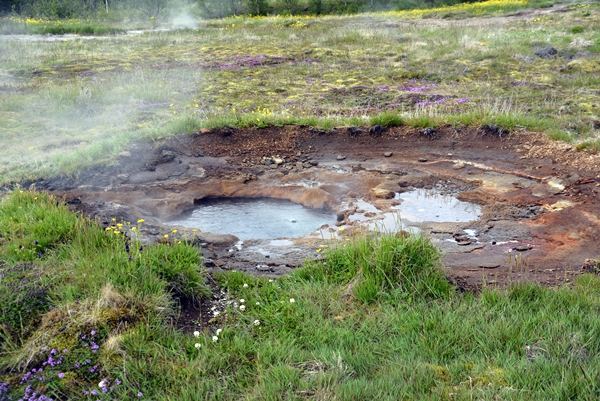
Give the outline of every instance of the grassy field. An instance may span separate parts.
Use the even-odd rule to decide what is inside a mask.
[[[0,400],[360,400],[364,399],[399,400],[592,400],[600,398],[600,277],[584,274],[568,286],[552,289],[533,284],[519,284],[505,289],[483,288],[480,294],[460,293],[444,279],[443,259],[427,238],[386,234],[329,242],[321,258],[275,281],[234,272],[209,278],[194,239],[166,230],[161,245],[142,245],[137,235],[144,222],[114,221],[106,228],[69,211],[65,205],[45,193],[15,190],[0,200]],[[530,128],[593,150],[598,147],[599,68],[599,4],[571,4],[561,13],[506,15],[527,8],[527,3],[506,0],[437,9],[351,16],[240,18],[199,22],[197,29],[141,32],[103,36],[33,36],[20,33],[47,32],[58,23],[45,21],[2,21],[0,31],[15,35],[0,37],[0,139],[0,183],[5,183],[60,174],[75,174],[83,168],[110,164],[132,140],[155,140],[208,127],[307,124],[326,128],[338,125],[405,124],[423,127],[445,124],[497,124],[508,129]],[[193,331],[177,328],[180,304],[205,298],[213,291],[224,292],[225,312],[213,314],[210,326]]]
[[[131,140],[160,138],[217,126],[259,126],[299,123],[328,127],[337,125],[402,124],[433,126],[444,123],[463,124],[494,123],[513,130],[523,127],[548,132],[552,137],[577,143],[582,148],[597,149],[600,74],[598,32],[600,9],[597,3],[564,5],[566,12],[509,17],[509,12],[528,6],[520,0],[495,1],[436,9],[329,17],[289,17],[237,18],[198,22],[197,29],[154,31],[104,36],[5,36],[0,39],[0,121],[0,142],[6,150],[0,157],[0,183],[60,174],[75,174],[84,167],[109,164]],[[33,30],[51,23],[45,21],[26,22]],[[16,23],[4,20],[5,27]]]

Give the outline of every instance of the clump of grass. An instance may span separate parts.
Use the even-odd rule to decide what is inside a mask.
[[[371,302],[381,297],[389,297],[393,294],[403,294],[407,297],[417,296],[428,298],[436,298],[448,296],[451,291],[451,287],[440,270],[440,252],[428,239],[420,235],[402,235],[394,233],[381,233],[377,235],[363,235],[351,237],[341,246],[334,243],[331,248],[325,252],[325,261],[312,264],[302,273],[314,280],[320,278],[342,284],[352,283],[354,295],[363,302]]]

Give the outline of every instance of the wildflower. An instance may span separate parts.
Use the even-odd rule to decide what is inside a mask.
[[[202,346],[201,345],[200,343],[195,343],[194,347],[198,349]]]
[[[259,301],[258,303],[257,301],[255,305],[260,305]]]
[[[217,328],[216,335],[219,335],[222,331],[222,330],[220,327],[218,330]]]
[[[138,392],[137,395],[138,397],[142,397],[143,395],[143,393],[142,392]]]
[[[142,223],[146,221],[144,219],[140,219],[136,221],[138,222],[136,223]]]
[[[213,342],[217,342],[218,340],[218,335],[217,337],[216,335],[212,337]]]
[[[240,303],[244,303],[245,301],[245,299],[240,299]]]
[[[244,283],[243,286],[243,288],[248,288],[248,284],[246,283]]]
[[[294,298],[290,298],[290,303],[295,303],[295,299]]]
[[[194,233],[198,231],[198,230],[199,229],[196,228],[192,229],[192,233],[193,231]]]
[[[179,231],[177,229],[173,229],[172,232],[172,233],[176,233]]]
[[[131,228],[132,231],[136,231],[137,227],[136,228],[135,226]]]
[[[256,326],[259,326],[260,324],[260,320],[254,320],[253,324]]]
[[[98,385],[98,387],[105,387],[106,385],[106,384],[105,380],[102,380]]]
[[[269,279],[268,282],[271,283],[275,280],[272,279]]]
[[[64,378],[65,374],[61,372],[59,374],[58,372],[58,376],[60,379]]]
[[[116,221],[116,219],[114,216],[112,219],[111,217],[111,221],[114,221],[112,222]]]
[[[339,230],[340,231],[344,231],[345,228],[344,227],[340,227]]]
[[[167,234],[165,234],[164,237],[166,239],[168,239],[169,235]]]
[[[38,240],[34,240],[34,245],[38,245],[39,243],[39,241]]]
[[[38,253],[37,256],[38,258],[42,258],[43,254],[42,253]]]
[[[199,331],[194,331],[193,334],[195,337],[199,337],[200,334]]]
[[[121,382],[118,378],[114,380],[115,384],[120,385],[121,383]]]
[[[245,311],[245,305],[242,305],[239,307],[240,311]]]

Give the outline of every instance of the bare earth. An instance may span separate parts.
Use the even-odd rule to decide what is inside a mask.
[[[484,285],[504,285],[517,281],[536,281],[550,286],[568,282],[581,271],[586,258],[598,258],[600,253],[599,156],[575,151],[570,145],[550,141],[542,134],[526,132],[507,134],[495,127],[437,128],[434,132],[410,127],[382,128],[340,128],[324,131],[306,127],[287,126],[262,129],[221,129],[167,139],[163,144],[137,144],[120,156],[118,165],[102,171],[83,172],[77,180],[57,179],[36,183],[38,189],[46,189],[64,197],[75,209],[96,217],[107,227],[113,218],[132,222],[145,218],[142,232],[144,241],[165,241],[163,233],[171,233],[168,241],[193,238],[202,245],[207,265],[213,272],[234,269],[260,275],[274,276],[290,272],[308,258],[321,257],[315,250],[323,243],[322,234],[336,231],[341,235],[352,235],[360,228],[349,217],[363,212],[354,203],[361,198],[375,205],[380,212],[366,218],[376,219],[399,202],[392,196],[417,187],[455,195],[458,199],[483,205],[480,220],[463,223],[423,223],[421,228],[442,249],[448,276],[460,288],[474,290]],[[287,241],[250,240],[241,244],[235,237],[181,229],[173,236],[172,227],[161,223],[195,206],[193,202],[206,197],[271,197],[288,199],[309,207],[329,207],[338,213],[338,220],[318,233]],[[318,182],[318,187],[306,186],[306,182]],[[336,225],[345,227],[344,231],[337,231]]]

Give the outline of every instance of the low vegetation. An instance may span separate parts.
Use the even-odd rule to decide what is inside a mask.
[[[506,10],[524,6],[522,0],[497,0],[433,9],[364,14],[356,16],[291,17],[239,17],[217,20],[196,21],[186,29],[137,31],[133,33],[104,36],[4,36],[0,41],[0,87],[6,96],[0,96],[1,142],[6,150],[0,158],[0,182],[8,183],[60,174],[77,174],[82,168],[110,164],[131,141],[163,138],[221,126],[262,127],[270,125],[305,124],[326,129],[342,125],[366,126],[377,122],[433,127],[443,124],[468,125],[495,124],[507,130],[531,129],[541,131],[589,150],[597,148],[599,95],[593,88],[600,86],[597,63],[600,43],[596,37],[600,12],[597,4],[563,5],[565,13],[540,12],[507,18]],[[96,23],[83,21],[3,20],[0,30],[18,26],[45,32],[70,26],[93,31]],[[453,20],[466,13],[480,17]],[[119,29],[119,24],[108,24],[105,29]],[[429,19],[449,15],[449,19]]]
[[[71,212],[61,202],[43,193],[15,190],[0,202],[0,400],[66,400],[331,399],[352,400],[376,397],[383,400],[412,399],[596,399],[599,395],[600,360],[599,277],[584,274],[569,287],[550,289],[533,284],[519,284],[503,290],[484,287],[481,294],[459,293],[444,279],[439,252],[426,238],[382,233],[369,236],[341,232],[318,250],[324,256],[286,277],[272,279],[252,277],[236,272],[214,276],[214,286],[226,292],[226,311],[217,314],[206,308],[212,323],[193,332],[179,329],[176,323],[181,299],[201,299],[209,294],[198,250],[191,242],[170,231],[161,245],[142,246],[135,236],[144,223],[108,222],[106,228]]]

